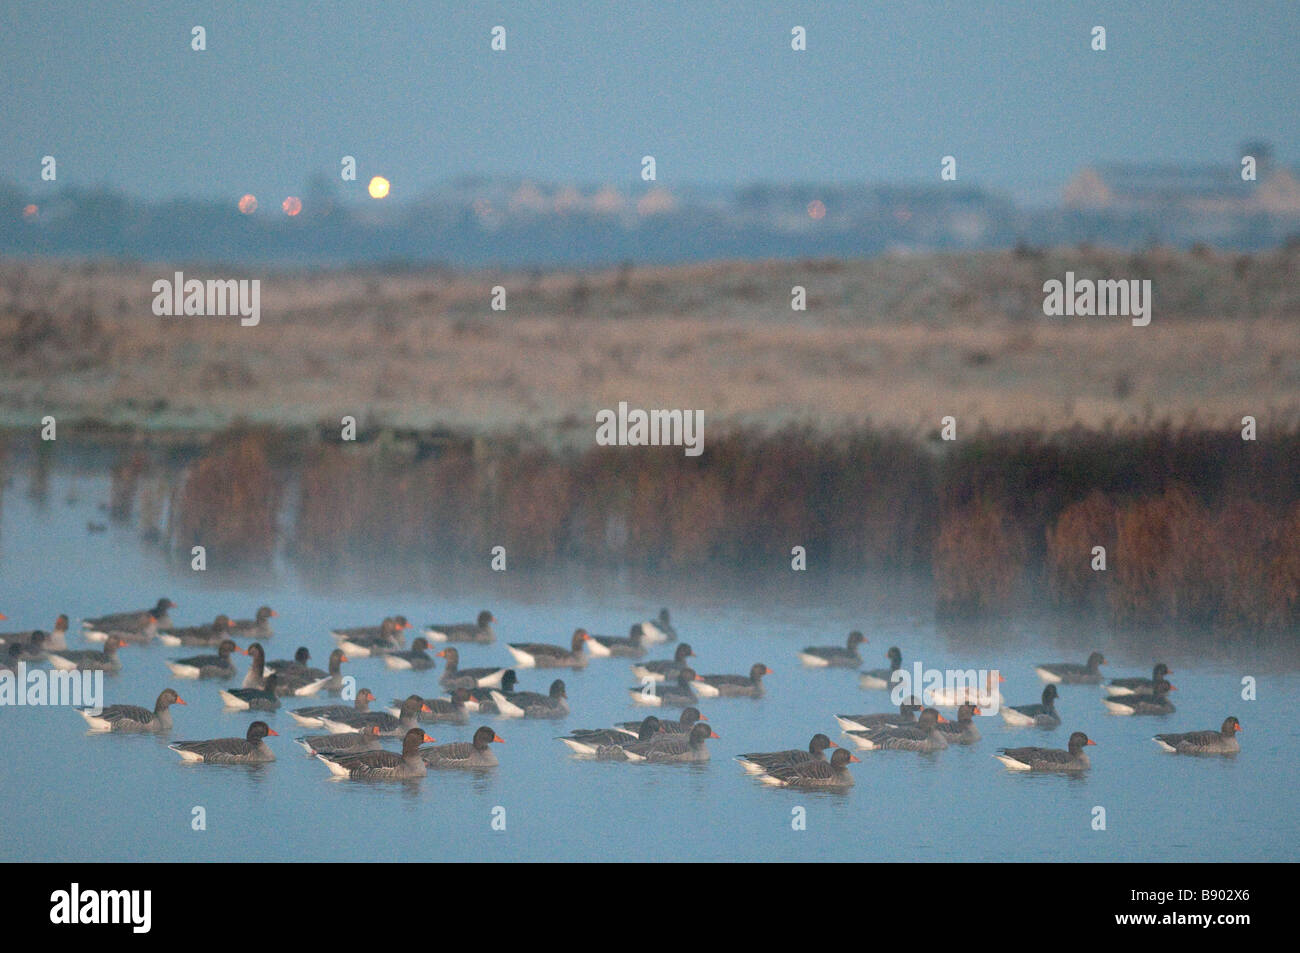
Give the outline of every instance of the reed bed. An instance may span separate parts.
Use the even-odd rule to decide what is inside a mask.
[[[170,537],[174,546],[188,558],[188,550],[195,545],[204,545],[209,565],[217,560],[246,563],[265,563],[274,555],[278,533],[277,517],[282,492],[281,483],[271,467],[269,448],[273,438],[268,431],[246,431],[241,428],[229,431],[218,437],[202,456],[187,468],[170,507]]]
[[[504,546],[513,566],[565,562],[680,569],[725,565],[735,568],[788,571],[793,547],[805,547],[809,571],[916,570],[932,572],[937,608],[948,614],[997,614],[1021,598],[1045,595],[1061,606],[1103,610],[1121,625],[1163,622],[1280,627],[1300,626],[1300,431],[1243,442],[1237,433],[1165,426],[1137,433],[1091,431],[986,433],[950,445],[883,431],[857,430],[831,434],[794,426],[768,433],[741,429],[711,437],[705,455],[691,459],[676,448],[594,447],[579,453],[543,448],[515,439],[459,441],[425,454],[386,436],[365,444],[314,444],[286,463],[285,476],[267,461],[284,442],[268,431],[236,431],[217,440],[188,470],[172,508],[173,542],[204,541],[214,548],[264,556],[273,551],[283,483],[296,482],[296,506],[286,516],[288,552],[305,565],[363,558],[487,560],[493,547]],[[1105,569],[1093,568],[1095,546],[1105,547]]]

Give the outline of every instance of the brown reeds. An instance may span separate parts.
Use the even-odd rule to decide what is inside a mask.
[[[268,446],[271,436],[267,431],[238,429],[224,434],[186,472],[171,512],[171,538],[177,548],[186,550],[195,545],[205,546],[209,566],[216,559],[246,562],[266,561],[273,555],[276,541],[280,489],[268,459]]]
[[[976,434],[954,447],[926,446],[901,436],[868,431],[834,434],[791,427],[777,432],[739,430],[710,435],[703,457],[686,457],[679,448],[598,447],[569,453],[512,440],[447,443],[428,453],[383,436],[369,443],[316,445],[300,460],[292,554],[307,562],[371,557],[485,559],[497,544],[525,564],[571,561],[657,568],[787,566],[792,546],[803,546],[817,571],[927,570],[933,573],[937,606],[946,613],[995,613],[1010,606],[1029,584],[1039,584],[1059,606],[1104,608],[1121,624],[1179,623],[1289,627],[1300,620],[1300,433],[1276,434],[1250,445],[1234,434],[1165,428],[1131,434],[1096,432]],[[173,514],[173,539],[271,552],[279,490],[266,459],[265,434],[239,432],[222,437],[188,472]],[[1107,570],[1094,572],[1092,549],[1106,547]]]
[[[1004,508],[994,502],[980,501],[945,514],[936,544],[933,565],[937,607],[943,614],[970,614],[1002,609],[1009,605],[1024,572],[1026,547],[1019,527],[1011,523]]]
[[[1082,500],[1067,506],[1054,524],[1046,528],[1046,566],[1048,587],[1054,601],[1063,607],[1079,607],[1096,600],[1105,593],[1106,572],[1115,553],[1117,510],[1112,500],[1102,493],[1095,491]],[[1107,563],[1105,569],[1094,569],[1094,549],[1097,545],[1103,547]]]

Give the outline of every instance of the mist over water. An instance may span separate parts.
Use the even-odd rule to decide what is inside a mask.
[[[486,607],[498,618],[496,645],[461,647],[462,665],[507,665],[506,641],[563,642],[576,626],[615,635],[666,606],[702,673],[743,672],[759,660],[772,668],[763,700],[709,699],[699,705],[717,732],[708,765],[656,766],[581,762],[553,738],[570,730],[641,718],[625,691],[637,683],[624,660],[593,660],[584,672],[520,671],[522,689],[545,691],[556,674],[565,679],[574,714],[557,722],[471,717],[469,726],[427,725],[440,743],[468,739],[478,724],[489,723],[502,737],[499,768],[481,775],[443,770],[411,785],[338,782],[291,740],[304,733],[284,711],[323,699],[291,699],[269,718],[278,762],[260,767],[185,765],[157,737],[89,736],[75,711],[57,708],[0,708],[4,859],[76,860],[760,860],[1295,860],[1300,837],[1284,791],[1296,789],[1300,670],[1292,637],[1122,630],[1030,607],[976,623],[937,621],[926,580],[810,572],[654,574],[587,567],[493,572],[461,562],[360,563],[307,573],[280,559],[268,571],[196,573],[141,540],[129,523],[88,534],[111,485],[103,473],[54,470],[39,503],[23,474],[10,480],[0,518],[0,595],[10,628],[47,627],[60,610],[76,618],[173,598],[178,626],[207,621],[220,612],[247,618],[264,602],[280,613],[267,653],[279,658],[306,644],[319,665],[333,645],[329,627],[366,624],[400,611],[415,623],[470,618]],[[730,758],[740,752],[804,746],[815,731],[842,740],[833,714],[890,710],[887,692],[860,691],[855,670],[805,670],[795,656],[804,645],[841,643],[850,627],[867,633],[863,667],[882,667],[890,644],[929,668],[999,668],[1008,704],[1033,703],[1042,691],[1033,664],[1106,652],[1108,675],[1147,674],[1155,659],[1171,665],[1178,713],[1159,719],[1106,715],[1096,686],[1062,687],[1062,729],[1008,729],[997,716],[976,719],[984,740],[926,757],[903,752],[859,752],[855,787],[843,794],[772,790],[747,777]],[[162,663],[193,651],[156,646],[123,648],[124,672],[106,680],[108,701],[148,705],[170,683],[190,704],[175,708],[173,740],[242,735],[253,715],[222,710],[215,682],[176,682]],[[1013,776],[990,757],[999,745],[1063,745],[1071,730],[1082,730],[1098,742],[1086,777]],[[1242,753],[1232,760],[1166,756],[1150,739],[1154,733],[1215,727],[1230,713],[1242,719]],[[383,702],[414,692],[439,696],[435,673],[392,672],[374,658],[344,665]],[[1241,677],[1257,678],[1259,701],[1241,701]],[[207,831],[191,830],[193,807],[206,809]],[[806,808],[807,830],[791,829],[797,807]],[[1097,806],[1106,810],[1107,830],[1090,827]],[[505,809],[506,831],[490,826],[497,807]],[[668,657],[670,645],[653,648],[649,657]]]

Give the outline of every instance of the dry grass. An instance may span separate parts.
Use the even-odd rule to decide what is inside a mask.
[[[1300,289],[1290,277],[1300,266],[1300,249],[1248,257],[1157,252],[1137,255],[1069,248],[1036,256],[995,253],[887,257],[863,262],[725,263],[580,274],[343,271],[314,274],[238,274],[184,266],[186,276],[262,279],[262,323],[243,329],[235,318],[158,318],[151,314],[151,282],[176,267],[0,261],[0,423],[30,425],[45,411],[67,419],[108,419],[153,428],[214,429],[241,418],[294,427],[351,415],[400,426],[442,425],[491,434],[520,427],[590,443],[594,410],[627,400],[638,406],[701,408],[708,427],[815,422],[823,430],[863,423],[918,433],[953,413],[965,434],[982,422],[997,429],[1126,426],[1165,419],[1227,426],[1251,412],[1268,428],[1296,418],[1300,401]],[[1042,282],[1069,269],[1081,275],[1153,279],[1156,310],[1150,327],[1134,328],[1123,318],[1046,318],[1041,313]],[[490,289],[500,283],[509,291],[507,312],[489,310]],[[808,288],[809,311],[790,311],[790,287]]]

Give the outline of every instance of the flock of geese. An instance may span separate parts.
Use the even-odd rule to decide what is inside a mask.
[[[352,680],[341,673],[342,664],[370,658],[393,670],[432,673],[442,661],[438,696],[412,694],[374,711],[375,694],[359,688],[350,702],[289,708],[294,723],[322,731],[295,739],[339,778],[404,781],[424,776],[430,768],[490,768],[499,764],[491,746],[504,741],[491,726],[477,727],[470,741],[438,745],[422,726],[436,723],[467,724],[472,715],[508,718],[560,719],[571,713],[565,682],[556,678],[545,693],[519,690],[517,668],[582,669],[593,659],[627,659],[639,684],[628,689],[632,703],[666,711],[602,728],[573,730],[559,739],[578,757],[625,763],[689,763],[709,760],[708,742],[719,737],[698,706],[716,698],[762,698],[769,667],[756,662],[746,674],[698,674],[691,666],[692,646],[679,640],[666,608],[656,618],[634,624],[626,637],[599,636],[577,628],[568,644],[507,643],[514,666],[462,667],[457,644],[495,644],[494,614],[483,610],[472,623],[430,624],[406,646],[407,618],[395,614],[376,626],[335,629],[326,669],[314,668],[310,651],[301,646],[291,658],[268,660],[262,642],[271,638],[274,611],[264,605],[247,621],[220,615],[204,626],[174,627],[169,615],[177,605],[163,597],[154,607],[85,619],[80,625],[83,639],[102,648],[68,649],[69,617],[60,614],[52,631],[0,632],[0,674],[20,664],[48,664],[59,670],[118,672],[122,666],[119,649],[153,643],[209,651],[165,661],[177,680],[234,680],[236,654],[249,657],[241,687],[218,690],[226,708],[273,713],[288,699],[326,694],[347,696]],[[897,750],[928,753],[981,740],[973,717],[994,704],[1008,726],[1054,729],[1061,725],[1058,685],[1101,685],[1103,656],[1095,651],[1085,663],[1052,663],[1035,668],[1045,685],[1039,702],[1013,706],[1002,703],[997,672],[990,672],[982,689],[932,689],[902,700],[896,711],[835,715],[846,739],[859,751]],[[820,732],[803,748],[744,753],[735,757],[745,770],[771,786],[844,789],[854,784],[849,766],[861,759]],[[255,720],[244,737],[173,742],[169,747],[187,762],[253,764],[276,760],[266,737],[279,735],[266,721]],[[80,711],[93,732],[171,733],[171,706],[187,704],[170,686],[159,694],[153,708],[122,704]],[[1117,678],[1105,685],[1107,710],[1120,715],[1173,714],[1167,666],[1161,663],[1146,677]],[[1065,748],[1001,747],[995,757],[1011,770],[1078,774],[1091,766],[1085,749],[1096,742],[1075,730]],[[1153,738],[1167,752],[1196,755],[1235,755],[1240,722],[1229,715],[1219,729],[1159,734]],[[810,646],[798,654],[807,667],[861,667],[864,636],[855,630],[843,646]],[[889,648],[889,668],[859,671],[859,686],[868,691],[894,689],[903,663],[900,649]],[[677,642],[670,658],[645,660],[652,645]],[[383,747],[386,739],[400,740],[400,752]],[[956,708],[955,721],[939,714],[943,707]]]

